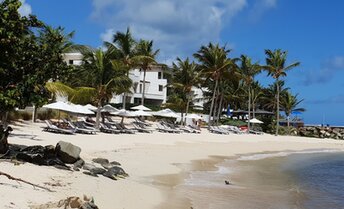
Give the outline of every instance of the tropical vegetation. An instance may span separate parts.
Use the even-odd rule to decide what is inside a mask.
[[[135,39],[129,28],[124,32],[119,31],[113,34],[112,42],[104,42],[103,46],[97,49],[91,47],[78,45],[71,42],[74,32],[66,33],[62,27],[54,28],[45,24],[32,15],[26,17],[19,14],[18,9],[22,3],[18,0],[5,0],[0,2],[0,113],[2,117],[2,122],[6,123],[6,115],[17,107],[24,107],[29,105],[40,106],[52,100],[59,92],[67,95],[69,100],[75,103],[82,104],[90,103],[98,107],[96,120],[98,125],[100,118],[100,107],[110,102],[113,95],[123,95],[122,108],[126,107],[127,95],[133,91],[134,85],[128,74],[131,69],[139,69],[143,74],[143,89],[140,103],[145,106],[146,73],[157,67],[165,69],[164,75],[168,76],[168,99],[165,106],[182,113],[183,117],[191,112],[202,112],[209,115],[209,124],[217,124],[221,122],[221,116],[229,109],[239,109],[248,111],[248,119],[257,117],[257,109],[274,112],[274,117],[270,117],[269,121],[275,121],[272,127],[277,135],[279,133],[280,111],[284,112],[289,124],[289,119],[292,113],[297,111],[301,112],[306,110],[298,106],[303,100],[298,98],[298,94],[293,95],[285,84],[283,77],[287,76],[288,71],[300,65],[299,61],[287,64],[287,52],[280,49],[272,50],[265,50],[266,61],[262,64],[254,61],[247,55],[236,57],[232,56],[231,50],[225,45],[211,43],[201,46],[191,57],[177,58],[170,67],[158,63],[159,49],[155,49],[153,40]],[[80,66],[69,65],[63,61],[63,54],[70,51],[77,51],[83,54],[83,60]],[[275,79],[273,83],[265,87],[256,76],[263,72]],[[200,108],[195,105],[197,101],[195,93],[197,89],[202,90],[204,106]],[[246,123],[250,129],[250,122]]]

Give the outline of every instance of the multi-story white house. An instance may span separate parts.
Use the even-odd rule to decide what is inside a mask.
[[[164,78],[164,73],[162,68],[158,66],[152,68],[146,72],[145,91],[145,104],[160,105],[166,102],[167,96],[167,89],[166,87],[167,83],[167,79]],[[143,71],[138,69],[130,70],[129,75],[133,82],[133,86],[131,90],[132,93],[127,95],[127,103],[134,103],[139,104],[142,98],[143,84]],[[80,52],[74,52],[64,53],[64,59],[67,64],[72,65],[81,65],[83,56]],[[114,95],[110,102],[113,103],[123,103],[123,95]]]

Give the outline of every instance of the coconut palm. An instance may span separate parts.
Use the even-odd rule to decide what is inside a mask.
[[[279,80],[279,81],[269,85],[268,87],[263,89],[263,96],[261,97],[261,101],[263,108],[268,109],[266,110],[272,111],[276,113],[278,108],[277,109],[276,97],[277,93],[277,89],[281,90],[280,91],[280,95],[283,95],[291,88],[285,87],[285,83],[283,80]],[[278,84],[278,88],[277,86]]]
[[[263,89],[261,85],[260,85],[258,81],[256,81],[251,84],[251,89],[250,93],[252,106],[253,116],[254,119],[255,117],[255,113],[256,105],[258,101],[259,100],[264,96]]]
[[[79,71],[80,76],[87,82],[89,86],[94,88],[96,91],[95,98],[95,102],[98,108],[97,112],[96,121],[96,127],[99,128],[100,116],[100,108],[111,99],[113,94],[119,94],[127,91],[132,86],[132,82],[130,78],[126,75],[127,70],[122,62],[119,62],[113,59],[114,55],[114,52],[111,48],[105,51],[101,49],[93,50],[89,48],[85,48],[82,52],[83,56],[83,63]]]
[[[181,97],[186,101],[186,105],[185,109],[181,112],[187,114],[189,110],[190,101],[191,101],[193,96],[192,87],[197,87],[200,81],[200,73],[198,69],[198,65],[194,62],[190,62],[189,57],[184,60],[183,60],[178,57],[176,62],[173,63],[173,77],[171,86],[175,89],[176,92],[180,93]],[[183,113],[182,115],[182,122],[183,120]]]
[[[217,94],[219,91],[219,82],[223,79],[225,74],[229,74],[231,69],[235,64],[232,60],[227,58],[227,56],[230,51],[225,46],[220,48],[219,43],[215,45],[210,43],[206,46],[202,46],[193,56],[200,62],[200,66],[201,72],[207,80],[211,80],[214,84],[212,89],[212,95],[210,108],[209,115],[209,123],[212,124],[212,115],[215,110],[214,106]]]
[[[114,51],[115,59],[120,61],[123,65],[126,72],[127,77],[129,78],[129,70],[135,67],[134,60],[133,62],[133,58],[135,55],[135,48],[137,43],[136,42],[132,36],[132,35],[129,28],[128,27],[125,33],[117,31],[115,35],[114,33],[113,39],[113,43],[108,42],[104,42],[105,47]],[[123,109],[125,109],[126,105],[126,100],[127,94],[129,90],[123,93]]]
[[[136,46],[136,55],[133,59],[135,63],[136,66],[143,70],[143,87],[141,103],[143,106],[144,104],[145,91],[146,77],[146,71],[151,69],[152,66],[157,64],[156,60],[155,60],[158,53],[159,53],[159,49],[157,50],[153,50],[153,41],[141,40],[140,40],[138,44]]]
[[[248,133],[250,129],[250,121],[249,121],[251,117],[251,86],[254,81],[254,76],[258,74],[261,70],[263,68],[256,63],[252,63],[251,58],[250,58],[245,55],[241,55],[240,59],[241,61],[241,65],[239,69],[240,69],[241,75],[243,79],[243,80],[247,87],[248,99]]]
[[[277,82],[281,79],[279,78],[286,76],[286,71],[290,70],[300,65],[300,62],[295,62],[289,65],[286,65],[287,53],[286,51],[282,51],[281,49],[278,49],[273,51],[269,50],[265,50],[266,58],[266,64],[265,68],[267,69],[268,73],[268,75],[273,77],[276,81]],[[277,104],[276,115],[276,131],[275,135],[278,135],[279,123],[279,108],[280,92],[279,85],[277,85],[276,106]]]
[[[303,99],[300,100],[297,98],[299,94],[293,95],[288,91],[281,97],[281,108],[285,113],[287,117],[287,123],[288,129],[289,131],[290,121],[290,115],[295,111],[300,112],[304,112],[305,110],[305,108],[300,108],[298,107],[300,103],[304,101]]]

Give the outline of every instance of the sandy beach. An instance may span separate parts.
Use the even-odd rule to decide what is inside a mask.
[[[24,179],[33,183],[45,186],[56,192],[49,192],[21,183],[0,176],[0,196],[1,208],[27,208],[31,205],[43,204],[49,201],[56,201],[71,196],[82,196],[83,194],[94,197],[96,203],[101,209],[121,208],[132,209],[140,207],[144,209],[157,208],[189,208],[195,205],[186,198],[183,198],[176,186],[184,181],[188,176],[188,171],[191,165],[199,165],[198,169],[204,168],[208,169],[225,158],[252,153],[308,150],[315,149],[344,150],[344,142],[336,140],[280,136],[276,137],[268,134],[260,135],[222,135],[212,134],[204,129],[201,134],[170,134],[155,132],[151,134],[115,135],[99,133],[95,135],[64,135],[42,132],[43,123],[32,124],[28,122],[13,124],[14,131],[9,138],[9,143],[28,145],[54,145],[61,140],[73,143],[81,148],[81,157],[86,161],[90,161],[94,158],[99,157],[120,162],[123,168],[130,176],[125,179],[114,181],[101,176],[97,178],[85,175],[81,172],[75,172],[60,170],[52,167],[32,165],[28,163],[16,165],[10,162],[0,162],[0,170],[16,177]]]

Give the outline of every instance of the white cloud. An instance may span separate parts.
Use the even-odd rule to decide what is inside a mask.
[[[19,13],[23,16],[27,16],[32,13],[32,9],[30,4],[29,6],[29,4],[24,1],[26,0],[20,0],[22,4],[18,11],[19,11]]]
[[[262,16],[269,10],[276,7],[277,5],[277,0],[256,0],[252,7],[251,11],[250,12],[250,17],[251,21],[256,22],[261,19]]]
[[[129,26],[136,39],[139,38],[154,40],[155,46],[161,49],[160,57],[161,61],[174,59],[177,56],[191,56],[202,44],[206,44],[210,42],[219,42],[220,33],[224,26],[228,26],[236,15],[237,15],[248,5],[247,0],[151,0],[93,0],[93,6],[92,19],[108,28],[100,37],[104,40],[110,41],[115,31],[124,31]],[[261,0],[270,5],[274,5],[275,0]]]

